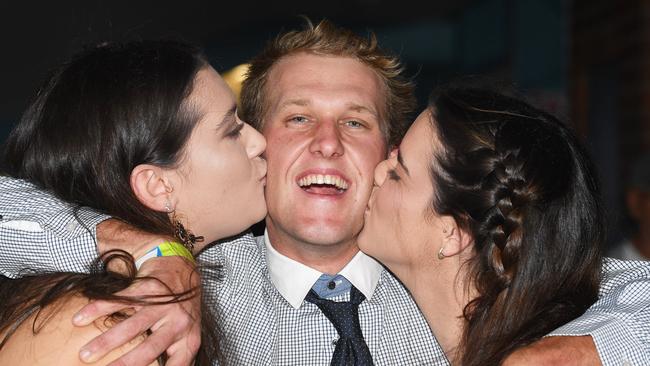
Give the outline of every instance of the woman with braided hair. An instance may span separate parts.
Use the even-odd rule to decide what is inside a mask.
[[[582,314],[597,299],[602,258],[600,250],[603,239],[603,218],[593,166],[574,135],[554,117],[521,101],[488,90],[449,88],[433,94],[427,109],[414,122],[397,150],[375,169],[375,187],[366,212],[366,224],[359,238],[359,247],[385,264],[410,291],[452,364],[469,365],[498,365],[515,349],[527,345]]]

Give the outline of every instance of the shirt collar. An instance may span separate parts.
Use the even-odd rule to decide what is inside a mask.
[[[265,231],[264,238],[266,249],[266,260],[272,283],[283,297],[296,309],[300,307],[305,297],[313,285],[323,273],[281,254],[271,246],[267,231]],[[379,280],[383,267],[374,259],[359,251],[339,273],[347,279],[369,299],[371,298]]]

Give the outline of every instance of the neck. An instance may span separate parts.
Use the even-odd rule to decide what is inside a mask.
[[[428,258],[417,264],[410,263],[407,267],[402,270],[398,269],[394,272],[410,292],[425,318],[429,326],[452,364],[458,364],[460,357],[458,350],[464,328],[463,310],[469,301],[470,296],[467,292],[464,279],[466,274],[461,265],[461,256],[454,256],[441,260]]]
[[[313,243],[291,235],[285,231],[277,227],[272,221],[267,219],[267,230],[270,242],[274,249],[280,253],[288,257],[323,273],[334,275],[341,271],[359,251],[356,241],[356,236],[345,241],[330,243]]]

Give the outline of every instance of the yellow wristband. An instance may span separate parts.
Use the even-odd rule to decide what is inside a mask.
[[[136,260],[135,264],[138,271],[142,265],[146,260],[157,257],[174,256],[180,256],[185,258],[194,264],[195,262],[194,256],[186,247],[181,244],[177,242],[165,242],[152,249]]]

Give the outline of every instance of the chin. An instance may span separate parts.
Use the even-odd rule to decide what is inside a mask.
[[[337,245],[351,240],[354,236],[349,235],[347,230],[343,232],[335,230],[326,230],[322,226],[318,227],[308,228],[300,231],[299,237],[303,237],[303,241],[311,243],[317,245],[327,246],[332,245]]]

